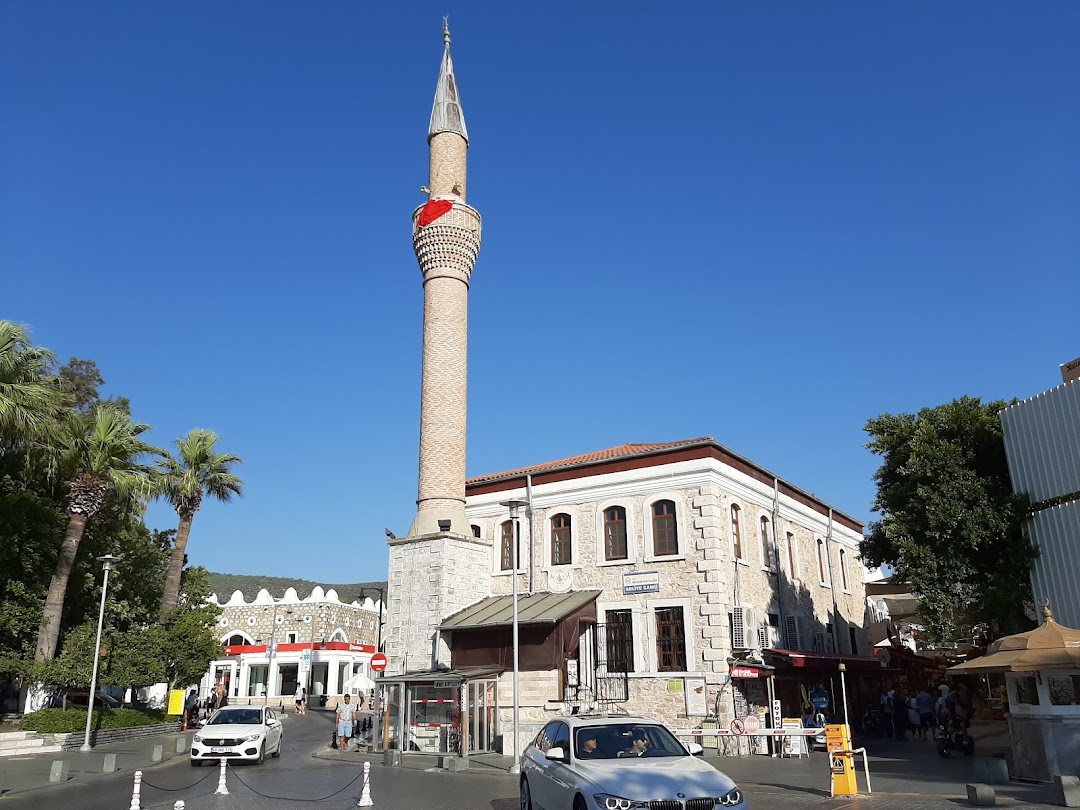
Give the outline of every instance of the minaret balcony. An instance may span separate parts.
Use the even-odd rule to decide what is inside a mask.
[[[413,246],[421,270],[426,281],[436,277],[450,277],[459,279],[468,284],[480,248],[482,224],[481,216],[477,210],[454,197],[436,197],[432,201],[449,201],[452,207],[427,224],[420,226],[419,219],[427,204],[418,207],[413,214]]]

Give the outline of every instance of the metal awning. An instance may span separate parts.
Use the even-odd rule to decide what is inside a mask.
[[[584,590],[564,594],[541,592],[518,596],[518,625],[532,625],[555,624],[594,601],[601,594],[601,590]],[[507,595],[487,598],[448,617],[438,629],[445,631],[454,631],[511,626],[513,621],[513,596]]]
[[[397,675],[387,675],[378,677],[376,684],[411,682],[448,682],[452,681],[459,682],[487,678],[497,678],[505,669],[498,667],[463,667],[465,668],[442,669],[415,671]]]

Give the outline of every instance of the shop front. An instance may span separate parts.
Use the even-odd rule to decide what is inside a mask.
[[[379,678],[377,682],[380,690],[380,733],[376,734],[376,750],[397,750],[424,754],[465,756],[471,753],[495,751],[498,711],[497,680],[501,670],[489,668],[471,668],[454,670],[440,670]]]
[[[846,719],[856,726],[864,708],[876,699],[883,672],[881,662],[873,656],[864,656],[794,651],[775,649],[765,651],[766,661],[775,667],[774,691],[784,717],[812,718],[820,714],[830,723],[843,723]],[[847,699],[847,713],[844,704],[845,692]],[[839,666],[842,662],[845,666],[842,674]]]

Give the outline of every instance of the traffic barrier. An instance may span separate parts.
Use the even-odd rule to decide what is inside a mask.
[[[824,733],[825,729],[761,729],[754,731],[740,731],[729,729],[704,729],[697,728],[693,729],[676,729],[671,732],[676,736],[736,736],[785,737],[813,737]]]
[[[858,748],[856,749],[838,749],[829,751],[831,761],[832,755],[849,756],[853,756],[857,754],[862,754],[864,765],[864,769],[868,794],[872,793],[866,748]],[[834,797],[834,780],[830,778],[830,798]]]
[[[996,806],[996,797],[993,788],[988,785],[976,783],[976,784],[966,784],[967,797],[968,801],[977,806]]]
[[[133,791],[129,810],[141,810],[140,800],[141,784],[143,775],[141,770],[137,770],[134,775]]]
[[[117,770],[117,753],[109,753],[104,755],[103,766],[103,773],[111,773]]]
[[[214,794],[215,795],[230,795],[226,784],[226,773],[227,761],[225,757],[220,758],[219,782]]]
[[[152,762],[161,762],[163,758],[164,754],[164,745],[155,745],[152,750],[151,757]]]
[[[69,776],[70,763],[65,760],[57,760],[52,762],[51,766],[49,779],[50,783],[65,782],[68,780]]]
[[[357,804],[358,807],[368,807],[374,805],[370,792],[370,762],[365,762],[363,770],[363,787],[361,796]]]

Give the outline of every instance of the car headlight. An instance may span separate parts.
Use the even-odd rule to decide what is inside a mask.
[[[598,805],[606,810],[635,810],[639,808],[648,808],[648,802],[641,802],[605,793],[594,794],[594,799]]]
[[[194,743],[195,742],[202,742],[203,740],[202,736],[198,735],[200,734],[195,734],[193,738]]]
[[[254,733],[248,735],[243,738],[243,741],[256,741],[262,738],[262,733]]]
[[[737,787],[732,789],[722,796],[717,801],[718,805],[724,807],[731,807],[736,806],[742,802],[743,798],[740,790]]]

